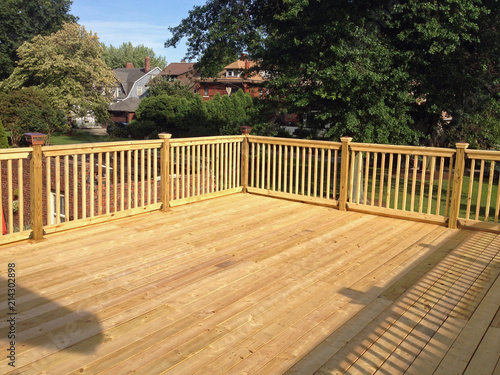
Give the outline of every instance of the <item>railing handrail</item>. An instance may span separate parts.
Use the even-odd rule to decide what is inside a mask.
[[[225,143],[238,142],[243,142],[245,136],[235,136],[229,135],[231,136],[217,136],[203,137],[181,138],[171,139],[169,144],[173,147],[194,145],[211,144]]]
[[[350,145],[352,151],[384,152],[393,153],[397,153],[409,155],[429,156],[444,157],[448,157],[452,156],[456,154],[456,150],[454,149],[432,147],[418,146],[391,145],[377,144],[361,143],[351,142]]]
[[[341,146],[341,142],[311,140],[296,139],[275,137],[255,136],[248,136],[249,142],[257,142],[267,144],[285,145],[289,146],[310,147],[315,147],[336,150],[340,150]]]
[[[500,161],[500,151],[492,150],[469,150],[468,148],[465,152],[467,156],[471,159],[482,160],[489,160]]]

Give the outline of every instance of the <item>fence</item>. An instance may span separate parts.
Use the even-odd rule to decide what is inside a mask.
[[[63,146],[45,146],[33,143],[29,148],[0,150],[0,194],[0,209],[5,227],[0,243],[29,238],[40,239],[44,234],[150,211],[157,210],[241,191],[330,206],[342,210],[352,210],[436,223],[454,228],[459,226],[500,232],[500,168],[496,167],[500,159],[500,152],[467,150],[467,144],[457,144],[457,149],[383,145],[356,143],[346,136],[339,142],[315,141],[251,136],[247,133],[241,136],[209,137],[170,140],[170,135],[162,134],[160,140],[116,142]]]

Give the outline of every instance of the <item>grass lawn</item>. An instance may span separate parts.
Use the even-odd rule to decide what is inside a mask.
[[[73,135],[52,135],[50,139],[50,145],[65,145],[74,144],[91,143],[102,142],[121,141],[130,140],[127,138],[123,138],[111,137],[108,135],[95,135],[85,131],[79,130]]]

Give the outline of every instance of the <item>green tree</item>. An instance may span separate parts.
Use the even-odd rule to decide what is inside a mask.
[[[415,143],[424,141],[436,145],[448,145],[451,141],[448,124],[441,121],[442,110],[454,117],[450,127],[460,126],[454,123],[480,112],[490,99],[497,100],[500,68],[499,39],[499,0],[460,0],[391,2],[386,1],[266,0],[209,0],[206,5],[195,7],[181,24],[171,29],[173,36],[166,43],[167,47],[175,45],[184,37],[188,37],[188,58],[199,58],[200,66],[208,71],[219,71],[227,61],[225,57],[243,51],[259,63],[258,69],[267,71],[270,78],[265,87],[269,93],[264,97],[278,108],[306,115],[314,114],[317,121],[329,126],[328,137],[337,141],[341,135],[353,135],[356,141],[392,143]]]
[[[153,136],[158,133],[167,131],[177,137],[185,137],[217,134],[213,129],[206,127],[206,115],[201,96],[192,94],[190,98],[177,95],[160,94],[162,95],[148,97],[142,100],[136,112],[137,122],[133,126],[138,128],[140,136]],[[141,127],[150,134],[144,134],[140,132]],[[151,133],[151,125],[154,124],[154,131]]]
[[[155,78],[148,83],[149,87],[148,96],[158,96],[164,94],[172,96],[174,95],[183,97],[188,98],[192,98],[193,94],[189,86],[184,84],[177,80],[171,81],[167,80],[160,76],[156,76]]]
[[[158,67],[162,70],[167,64],[165,57],[156,55],[152,48],[147,47],[141,44],[142,45],[133,46],[131,42],[124,43],[118,47],[112,45],[106,46],[105,44],[101,44],[103,49],[103,57],[106,63],[111,69],[124,68],[127,62],[133,63],[134,67],[139,68],[143,68],[145,63],[145,57],[150,57],[151,67]]]
[[[37,35],[48,35],[61,29],[64,22],[76,22],[77,18],[69,13],[72,2],[71,0],[39,0],[35,1],[15,0],[2,0],[0,8],[0,65],[2,68],[0,71],[0,81],[8,78],[15,68],[18,59],[16,51],[24,42],[30,40]]]
[[[9,146],[7,135],[1,119],[0,117],[0,148],[8,148]]]
[[[50,144],[50,136],[55,132],[62,132],[70,130],[64,112],[53,108],[50,100],[44,91],[33,88],[23,88],[18,90],[14,90],[7,93],[0,93],[0,115],[3,119],[5,127],[11,134],[11,141],[14,146],[18,146],[25,132],[39,132],[47,134],[47,144]]]
[[[61,109],[69,116],[77,117],[92,113],[96,116],[97,121],[102,122],[109,118],[108,109],[111,98],[111,88],[116,85],[116,77],[113,71],[107,66],[102,58],[102,52],[97,35],[87,32],[84,27],[74,23],[66,23],[60,31],[45,37],[36,35],[31,42],[25,42],[18,50],[20,60],[12,75],[3,84],[3,88],[11,90],[26,87],[35,87],[44,91],[49,97],[54,108]]]

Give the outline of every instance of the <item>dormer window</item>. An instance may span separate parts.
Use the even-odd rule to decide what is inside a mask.
[[[235,75],[235,74],[234,70],[227,70],[226,75],[228,77],[234,77]]]

